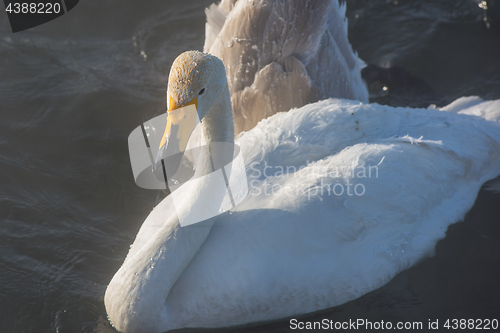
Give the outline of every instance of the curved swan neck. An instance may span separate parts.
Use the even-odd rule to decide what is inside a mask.
[[[128,256],[120,269],[116,274],[108,287],[105,301],[108,314],[118,329],[122,331],[134,331],[161,332],[167,330],[171,321],[166,301],[171,289],[189,264],[206,239],[215,221],[214,217],[195,224],[182,227],[179,222],[180,218],[187,218],[200,213],[200,207],[206,207],[207,202],[221,195],[212,193],[216,185],[213,178],[208,177],[204,182],[189,182],[183,185],[187,185],[178,196],[180,200],[175,203],[176,215],[172,216],[165,216],[165,223],[144,246]],[[225,91],[221,97],[202,120],[202,126],[209,149],[200,157],[196,164],[196,171],[206,175],[213,169],[210,152],[216,148],[215,142],[234,142],[234,127],[229,92],[226,85]]]

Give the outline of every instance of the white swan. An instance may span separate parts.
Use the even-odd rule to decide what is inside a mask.
[[[473,204],[480,187],[485,181],[500,175],[500,124],[479,117],[499,121],[500,101],[486,102],[469,98],[459,100],[446,107],[446,111],[387,107],[351,101],[329,99],[265,119],[237,139],[245,159],[250,194],[236,209],[206,221],[185,227],[180,227],[178,217],[197,214],[197,208],[211,194],[210,187],[202,183],[188,190],[178,189],[184,203],[173,207],[171,195],[155,207],[142,226],[123,265],[110,282],[104,299],[109,318],[116,328],[123,332],[161,332],[182,327],[222,327],[282,318],[335,306],[356,298],[385,284],[398,273],[432,252],[437,241],[445,236],[447,226],[461,219]],[[172,65],[167,93],[169,111],[188,104],[196,104],[207,142],[233,142],[234,132],[230,96],[224,65],[217,57],[191,50],[179,56]],[[205,172],[209,162],[208,156],[201,155],[196,162],[196,172]],[[169,137],[168,147],[176,144],[175,137]]]

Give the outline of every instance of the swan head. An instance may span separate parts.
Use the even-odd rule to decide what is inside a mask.
[[[178,56],[173,63],[169,75],[169,81],[167,89],[167,111],[170,112],[182,107],[193,104],[196,106],[200,120],[212,111],[224,111],[213,109],[219,106],[218,102],[228,91],[225,68],[222,61],[215,56],[197,51],[187,51]]]
[[[215,56],[197,51],[187,51],[178,56],[173,63],[170,71],[167,89],[167,124],[159,148],[157,157],[153,168],[157,179],[162,180],[165,172],[172,174],[178,170],[179,164],[189,142],[194,142],[193,133],[199,120],[201,130],[208,145],[214,142],[234,142],[234,127],[231,104],[225,69],[223,62]],[[200,145],[202,141],[197,141],[195,147]]]
[[[192,105],[196,107],[198,117],[200,121],[205,123],[203,127],[208,140],[232,142],[234,135],[234,127],[231,104],[225,69],[223,62],[215,56],[197,51],[187,51],[178,56],[173,63],[170,71],[167,89],[167,111],[169,115],[174,115],[178,109]],[[167,142],[169,128],[167,128],[164,138],[161,143],[160,147]],[[188,136],[192,130],[190,125],[181,135]]]

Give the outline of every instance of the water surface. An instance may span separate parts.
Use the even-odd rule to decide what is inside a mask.
[[[135,126],[165,111],[165,90],[169,68],[177,55],[184,51],[203,48],[205,20],[204,9],[212,2],[198,0],[137,2],[112,0],[83,1],[69,13],[47,24],[16,34],[11,34],[6,15],[0,14],[0,242],[0,332],[114,332],[107,322],[103,299],[106,286],[122,262],[142,222],[162,196],[159,192],[140,189],[133,182],[126,139]],[[500,98],[500,35],[487,30],[482,19],[484,13],[473,0],[427,0],[371,1],[349,0],[348,7],[350,40],[362,59],[380,66],[399,66],[423,80],[435,91],[449,101],[464,95],[478,95],[486,99]],[[463,222],[451,226],[445,239],[438,244],[435,256],[400,274],[386,286],[344,305],[307,316],[303,320],[333,319],[341,322],[350,319],[426,321],[430,319],[465,318],[499,318],[500,310],[500,195],[481,191],[476,204]],[[288,332],[287,320],[268,324],[228,330],[232,332]]]

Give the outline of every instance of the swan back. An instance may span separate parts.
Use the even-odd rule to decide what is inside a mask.
[[[219,6],[213,5],[206,10],[207,17],[205,51],[217,56],[224,62],[232,102],[236,134],[253,128],[260,120],[281,111],[285,111],[330,97],[352,99],[368,102],[368,92],[361,78],[360,69],[365,65],[352,50],[347,38],[347,22],[345,18],[345,6],[340,6],[337,1],[299,1],[281,2],[268,0],[252,1],[243,1],[223,0]]]

